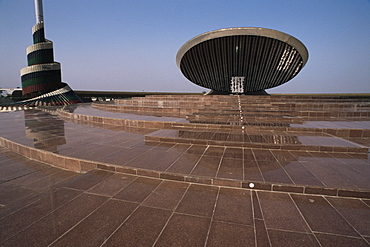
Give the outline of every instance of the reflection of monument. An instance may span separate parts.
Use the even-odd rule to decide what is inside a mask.
[[[290,135],[281,135],[273,134],[275,135],[267,134],[248,134],[243,132],[239,133],[218,132],[218,133],[204,131],[184,130],[178,130],[178,137],[199,140],[203,139],[204,140],[211,139],[214,141],[218,141],[223,142],[230,141],[246,143],[274,144],[278,144],[282,145],[287,144],[302,144],[299,140],[298,136]]]
[[[35,148],[44,150],[56,153],[58,153],[57,147],[66,143],[64,128],[64,121],[53,117],[48,113],[38,110],[29,110],[24,111],[26,134],[27,137],[33,139]],[[39,115],[42,117],[35,117],[35,115]]]
[[[53,43],[49,40],[45,39],[42,3],[42,0],[35,0],[36,18],[36,24],[32,27],[33,37],[33,44],[27,48],[28,67],[22,69],[21,71],[22,91],[23,97],[28,99],[18,104],[25,105],[65,105],[83,102],[81,100],[67,84],[62,82],[61,75],[60,63],[54,61],[53,50]]]
[[[204,33],[195,37],[184,44],[179,50],[176,57],[176,61],[179,68],[185,77],[192,82],[200,86],[208,88],[220,93],[245,94],[259,92],[262,94],[264,89],[275,87],[287,82],[297,75],[305,65],[308,59],[308,52],[305,46],[297,39],[285,33],[270,29],[250,27],[240,27],[236,28],[228,28],[216,30]]]

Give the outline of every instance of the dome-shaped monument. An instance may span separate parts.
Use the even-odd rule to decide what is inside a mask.
[[[292,36],[282,32],[270,29],[251,27],[240,27],[238,28],[229,28],[216,30],[204,33],[191,39],[182,46],[179,50],[176,57],[177,65],[185,77],[192,82],[200,86],[221,92],[232,93],[252,93],[275,87],[287,82],[297,75],[300,70],[304,67],[308,59],[308,51],[302,42]]]

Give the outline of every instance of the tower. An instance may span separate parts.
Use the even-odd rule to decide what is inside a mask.
[[[82,102],[81,100],[67,84],[62,82],[61,73],[61,68],[60,63],[54,61],[53,42],[45,38],[43,14],[42,0],[35,0],[36,24],[32,27],[33,39],[33,44],[27,48],[27,53],[28,67],[23,68],[20,72],[21,76],[22,90],[23,97],[26,99],[37,99],[39,105],[64,105]]]
[[[33,44],[27,48],[27,53],[28,67],[22,69],[21,71],[22,93],[25,98],[32,98],[52,91],[61,87],[61,74],[60,63],[54,62],[53,49],[53,45],[52,41],[45,39],[43,15],[42,0],[35,0],[36,22],[32,29],[33,37]]]

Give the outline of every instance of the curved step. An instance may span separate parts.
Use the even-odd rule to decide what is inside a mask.
[[[66,169],[83,172],[93,169],[101,169],[173,180],[250,189],[281,191],[297,193],[330,195],[335,196],[349,196],[369,198],[369,191],[364,181],[367,171],[362,169],[368,166],[367,154],[349,153],[337,152],[345,150],[319,150],[315,152],[309,149],[297,151],[276,150],[273,145],[282,147],[295,136],[333,138],[334,134],[324,134],[325,128],[258,127],[248,126],[244,129],[252,144],[260,145],[251,147],[237,146],[231,147],[227,141],[232,139],[236,143],[245,143],[245,138],[237,140],[242,130],[240,125],[230,126],[219,124],[193,124],[182,118],[165,118],[149,116],[103,112],[83,104],[61,108],[54,112],[55,116],[39,115],[32,113],[35,111],[26,111],[22,119],[23,111],[0,116],[3,128],[0,128],[0,144],[24,156]],[[333,184],[322,183],[321,185],[303,182],[310,177],[318,176],[324,181],[330,178],[330,170],[321,170],[336,166],[342,173]],[[181,132],[187,135],[206,136],[211,134],[209,138],[198,138],[188,144],[175,144],[175,139],[169,143],[164,143],[172,134]],[[75,143],[69,145],[68,153],[65,148],[59,152],[45,149],[42,145],[52,143],[63,146],[60,137],[62,133],[65,143],[70,143],[71,137]],[[127,148],[125,138],[133,134],[141,137]],[[275,138],[276,143],[271,143],[263,148],[261,140],[268,141],[273,135],[281,137]],[[154,139],[145,141],[145,136],[159,137],[160,143],[153,143]],[[231,139],[221,140],[212,139],[212,136],[227,136]],[[201,148],[202,153],[188,153],[195,147]],[[339,184],[343,181],[352,181],[353,185],[349,186]],[[22,138],[25,123],[28,129]],[[213,143],[202,143],[202,141],[216,141]],[[357,181],[355,174],[363,177]],[[76,135],[83,139],[76,142]],[[188,138],[176,138],[182,142]],[[301,128],[308,134],[299,133]],[[98,146],[93,142],[106,143]],[[353,129],[348,129],[347,137]],[[363,129],[360,136],[367,132]],[[60,131],[55,125],[61,126]],[[358,131],[352,134],[358,136]],[[50,138],[50,133],[55,135]],[[90,158],[89,153],[94,154]],[[342,172],[348,170],[348,174]],[[349,180],[346,176],[352,176]]]
[[[0,137],[0,145],[27,158],[42,162],[56,167],[72,171],[84,173],[95,169],[99,169],[122,173],[162,179],[195,183],[210,185],[248,189],[296,193],[311,195],[324,195],[344,197],[365,198],[370,199],[370,190],[355,189],[337,188],[323,187],[313,186],[263,182],[251,180],[241,180],[222,178],[217,178],[202,176],[198,176],[152,170],[148,169],[144,169],[125,166],[121,166],[89,160],[74,158],[26,146]]]

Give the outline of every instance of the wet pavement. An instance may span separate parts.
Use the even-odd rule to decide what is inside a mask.
[[[55,168],[39,162],[29,160],[0,147],[1,192],[0,227],[1,246],[367,246],[370,239],[369,215],[370,211],[370,200],[366,199],[283,193],[231,188],[165,180],[99,170],[91,171],[83,175]]]
[[[150,104],[144,113],[137,114],[120,100],[115,103],[115,113],[108,104],[93,107],[88,103],[61,108],[33,109],[0,114],[0,144],[8,148],[0,147],[0,192],[1,246],[48,246],[180,246],[368,246],[370,239],[370,172],[368,124],[370,119],[364,116],[357,117],[349,116],[350,120],[344,121],[343,117],[320,121],[300,120],[299,127],[294,124],[246,125],[246,103],[243,97],[230,96],[226,105],[217,105],[216,101],[189,110],[181,118],[177,106],[195,105],[191,100],[150,97],[130,100],[129,105]],[[210,123],[192,123],[191,116],[208,114],[210,105],[216,110],[217,121]],[[281,122],[276,116],[280,110],[271,113],[263,112],[265,119],[253,123]],[[359,111],[367,114],[368,104],[354,101]],[[238,118],[227,116],[228,121],[220,121],[228,111]],[[351,101],[344,100],[342,107],[350,108]],[[166,117],[158,115],[166,108]],[[206,100],[193,98],[198,103]],[[241,109],[236,115],[233,109]]]

